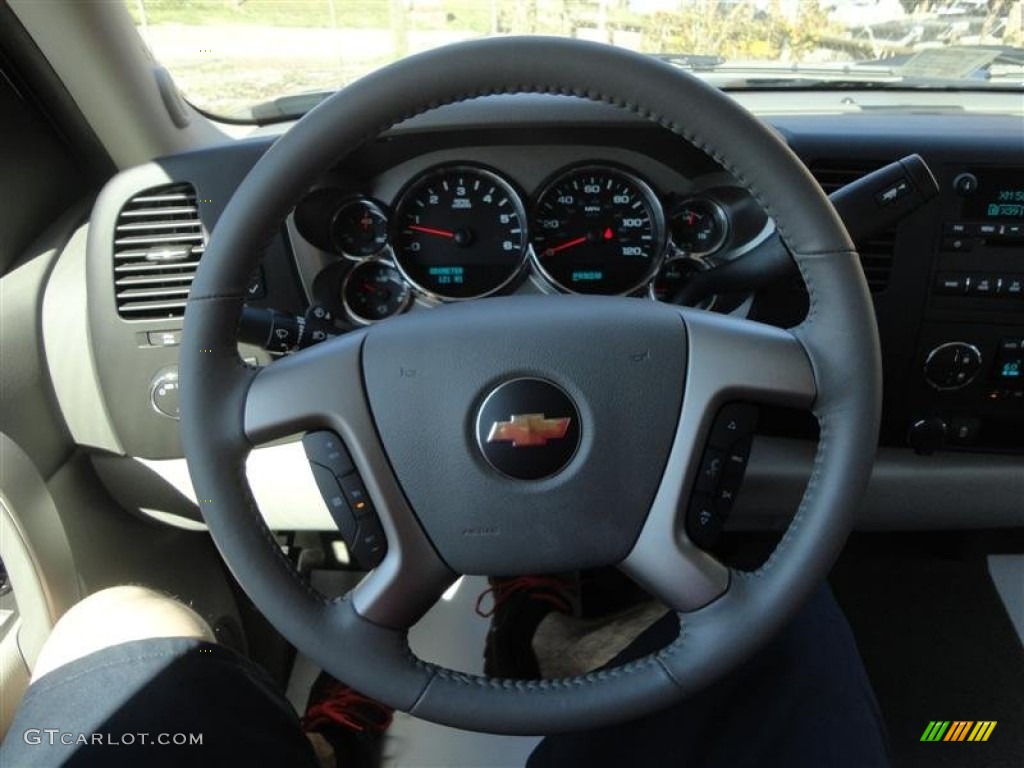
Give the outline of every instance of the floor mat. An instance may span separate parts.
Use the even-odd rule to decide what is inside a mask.
[[[1024,748],[1024,651],[990,578],[984,555],[965,557],[915,554],[899,548],[885,553],[844,555],[831,576],[834,593],[850,620],[887,723],[896,768],[1021,768]],[[921,742],[921,738],[931,721],[997,721],[988,742]]]

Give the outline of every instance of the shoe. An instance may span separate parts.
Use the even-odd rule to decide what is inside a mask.
[[[484,674],[490,677],[509,679],[540,679],[540,668],[532,646],[533,637],[541,621],[553,611],[569,614],[577,613],[578,587],[575,574],[569,575],[527,576],[490,579],[490,587],[477,598],[476,609],[477,614],[491,620],[484,651]],[[488,610],[483,607],[489,595],[492,603]]]
[[[340,768],[380,768],[385,732],[391,724],[394,710],[362,694],[322,671],[312,686],[307,703],[306,712],[302,719],[303,731],[312,734],[319,734],[333,748],[336,765]]]

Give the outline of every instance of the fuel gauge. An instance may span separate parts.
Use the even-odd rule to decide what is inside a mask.
[[[342,283],[342,302],[348,315],[357,323],[365,325],[381,320],[406,310],[411,298],[411,289],[396,268],[387,262],[379,261],[364,261],[352,267]]]
[[[728,234],[729,224],[726,212],[720,204],[708,197],[696,197],[682,201],[676,205],[670,219],[670,230],[675,247],[690,256],[702,256],[710,254],[720,249],[725,242]]]

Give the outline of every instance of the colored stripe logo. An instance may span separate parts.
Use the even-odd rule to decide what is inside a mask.
[[[988,741],[998,721],[930,721],[920,739],[923,742],[935,742],[939,741],[954,742],[970,741],[975,742]]]

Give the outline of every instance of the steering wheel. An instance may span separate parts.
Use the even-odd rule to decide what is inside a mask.
[[[880,411],[880,355],[871,299],[852,244],[834,211],[805,168],[780,139],[726,95],[664,62],[600,44],[547,38],[507,38],[458,44],[405,59],[351,84],[311,111],[269,149],[239,186],[217,224],[190,292],[181,351],[182,440],[202,512],[225,561],[254,603],[286,638],[333,675],[377,700],[427,720],[467,729],[514,734],[550,733],[625,721],[669,705],[716,680],[750,656],[790,617],[829,569],[844,543],[873,462]],[[732,174],[772,216],[802,275],[811,299],[807,319],[794,330],[634,298],[577,296],[491,298],[408,315],[327,341],[259,370],[239,360],[236,337],[248,276],[289,211],[319,173],[398,122],[437,107],[490,94],[560,94],[600,102],[643,117],[697,145]],[[680,634],[669,646],[637,661],[568,679],[517,681],[484,678],[434,666],[413,656],[407,632],[459,574],[499,575],[553,572],[615,564],[679,614]],[[814,470],[799,509],[771,558],[756,572],[732,571],[688,540],[684,514],[713,418],[721,404],[736,400],[811,409],[821,424]],[[247,485],[244,460],[253,445],[311,430],[332,430],[344,439],[379,515],[389,545],[383,562],[343,598],[326,599],[299,576],[267,530]],[[552,398],[573,413],[572,446],[553,475],[525,480],[495,470],[481,451],[480,422],[496,397],[504,417],[556,410]]]

